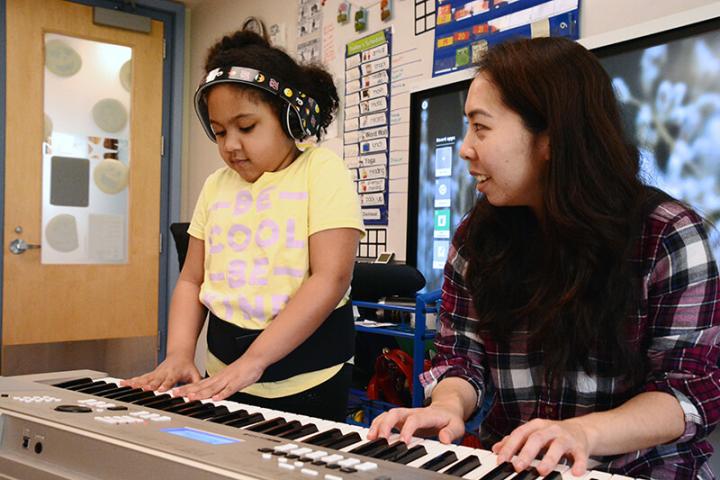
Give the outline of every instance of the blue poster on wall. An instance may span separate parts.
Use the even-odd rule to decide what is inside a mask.
[[[575,39],[579,39],[579,18],[580,0],[437,0],[433,69],[433,77],[470,67],[476,63],[489,46],[512,38],[521,37],[563,36]]]

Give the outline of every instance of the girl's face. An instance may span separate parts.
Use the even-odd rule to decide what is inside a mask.
[[[290,165],[299,153],[293,140],[286,135],[276,115],[270,106],[245,90],[229,84],[220,84],[211,88],[207,97],[208,110],[211,126],[215,135],[220,155],[228,166],[248,182],[255,182],[263,173],[278,171]]]
[[[487,197],[489,203],[495,206],[528,206],[538,215],[542,214],[542,191],[541,176],[549,159],[549,143],[546,134],[534,135],[524,125],[521,117],[504,104],[496,87],[481,73],[471,83],[465,105],[465,114],[470,124],[459,153],[468,163],[468,169],[477,181],[476,189]]]

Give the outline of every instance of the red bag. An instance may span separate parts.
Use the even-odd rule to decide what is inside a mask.
[[[413,379],[413,360],[411,356],[401,349],[392,349],[384,348],[381,355],[376,358],[374,371],[367,388],[367,399],[385,401],[400,406],[411,406],[412,402]],[[424,366],[425,371],[430,368],[430,362],[425,359]]]

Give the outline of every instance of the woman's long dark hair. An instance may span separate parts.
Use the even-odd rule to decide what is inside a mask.
[[[629,315],[638,309],[641,289],[639,266],[630,261],[648,206],[660,202],[660,193],[651,193],[639,179],[639,151],[628,142],[623,131],[620,113],[609,77],[593,55],[575,42],[557,37],[507,42],[491,48],[479,66],[478,75],[484,75],[498,90],[505,105],[521,116],[529,132],[548,135],[551,156],[543,176],[543,216],[539,220],[528,207],[494,207],[483,197],[470,213],[464,247],[469,263],[466,276],[480,320],[480,327],[503,341],[524,321],[529,328],[531,348],[543,351],[546,380],[553,385],[580,368],[589,373],[624,375],[634,383],[644,375],[644,364],[637,347],[627,341]],[[596,360],[598,351],[608,361],[600,366]]]

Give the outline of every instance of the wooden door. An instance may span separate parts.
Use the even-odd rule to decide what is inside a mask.
[[[159,277],[159,224],[161,177],[161,141],[163,24],[154,20],[149,34],[93,24],[93,7],[60,0],[7,0],[7,43],[5,187],[3,260],[2,375],[81,368],[103,370],[124,377],[150,368],[155,364],[157,352]],[[43,143],[47,127],[44,114],[45,39],[47,34],[57,34],[132,48],[131,83],[125,87],[130,93],[128,122],[130,167],[127,172],[127,197],[125,261],[115,264],[42,264],[40,249],[29,249],[20,254],[10,253],[9,244],[20,238],[29,244],[40,244],[43,237],[42,212]]]

